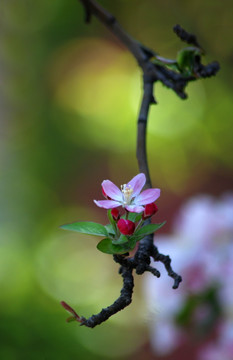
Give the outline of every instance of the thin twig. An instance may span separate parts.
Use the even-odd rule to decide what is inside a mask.
[[[174,31],[181,40],[189,44],[191,44],[199,48],[201,48],[199,44],[195,35],[189,33],[178,24],[173,27],[173,29]]]
[[[159,261],[163,263],[167,272],[170,277],[174,279],[174,282],[173,289],[177,289],[178,288],[180,283],[182,280],[181,276],[175,273],[172,268],[171,265],[171,260],[169,256],[167,255],[160,254],[156,246],[153,246],[153,249],[152,254],[151,254],[155,261]]]

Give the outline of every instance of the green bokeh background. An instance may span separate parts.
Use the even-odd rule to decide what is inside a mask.
[[[143,352],[148,341],[147,315],[140,287],[140,279],[136,279],[136,288],[132,305],[94,330],[65,323],[66,314],[58,302],[65,300],[77,309],[78,313],[87,317],[113,302],[121,289],[121,279],[117,274],[118,268],[109,256],[96,251],[96,238],[75,235],[59,229],[60,224],[75,221],[106,221],[106,211],[96,208],[92,200],[101,198],[101,181],[108,178],[120,185],[138,173],[135,154],[136,122],[141,94],[141,74],[133,58],[95,18],[88,27],[84,22],[83,8],[76,0],[0,0],[0,191],[1,195],[0,212],[0,358],[9,360],[32,359],[133,359],[146,358]],[[153,185],[162,189],[162,195],[158,202],[159,210],[158,221],[168,219],[168,226],[162,231],[169,231],[172,218],[179,206],[189,196],[203,191],[218,195],[231,189],[233,177],[232,115],[233,79],[232,65],[233,61],[232,22],[233,3],[229,1],[141,0],[101,1],[133,36],[165,57],[173,57],[183,45],[172,32],[172,28],[177,22],[196,35],[207,52],[205,61],[219,60],[222,71],[215,77],[188,85],[189,99],[184,101],[160,85],[156,85],[155,95],[159,104],[151,109],[148,130],[148,153]]]

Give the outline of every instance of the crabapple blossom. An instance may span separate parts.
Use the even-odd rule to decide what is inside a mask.
[[[95,204],[100,207],[106,209],[112,209],[121,206],[130,212],[140,213],[144,211],[144,206],[152,203],[159,198],[160,194],[160,189],[155,188],[142,191],[146,181],[146,176],[142,173],[137,175],[126,184],[121,185],[120,189],[112,182],[109,180],[104,180],[102,183],[102,191],[104,195],[109,200],[94,200]]]

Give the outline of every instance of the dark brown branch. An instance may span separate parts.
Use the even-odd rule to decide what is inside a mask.
[[[137,158],[138,162],[139,170],[146,175],[146,187],[148,188],[152,187],[149,171],[146,148],[146,136],[147,122],[149,110],[151,104],[155,104],[156,102],[153,95],[153,80],[149,77],[144,76],[144,92],[139,115],[138,119],[137,142]]]
[[[187,96],[184,91],[189,81],[193,81],[199,78],[203,78],[215,75],[219,69],[219,65],[215,62],[205,66],[201,64],[200,57],[196,57],[194,65],[194,74],[190,76],[186,76],[170,69],[165,65],[175,61],[173,60],[165,59],[164,66],[156,64],[151,61],[155,55],[155,52],[141,44],[134,39],[120,26],[115,17],[101,6],[94,0],[80,0],[85,10],[86,18],[86,22],[90,22],[92,14],[105,25],[131,53],[141,68],[143,73],[143,95],[138,120],[137,145],[137,155],[139,170],[146,175],[146,188],[152,187],[147,159],[146,146],[146,133],[149,110],[151,105],[156,103],[153,93],[154,83],[159,81],[169,88],[173,90],[180,98],[185,99]],[[137,274],[142,274],[147,271],[159,278],[160,272],[150,265],[151,257],[155,260],[163,263],[169,276],[174,279],[173,289],[177,289],[182,280],[181,276],[175,273],[171,266],[171,260],[169,256],[160,254],[157,248],[153,243],[153,235],[148,235],[140,241],[138,250],[132,258],[127,257],[128,254],[113,256],[114,261],[121,265],[119,271],[123,279],[123,286],[119,298],[110,306],[101,310],[100,314],[94,315],[87,319],[80,316],[68,305],[64,301],[61,305],[73,315],[67,320],[71,321],[74,320],[88,327],[92,328],[107,320],[111,316],[123,309],[131,303],[134,283],[132,273],[134,268]],[[173,29],[181,39],[200,48],[195,35],[188,33],[178,25]],[[158,57],[160,60],[165,58]]]
[[[99,314],[95,315],[93,315],[89,318],[88,319],[82,318],[81,325],[84,325],[92,328],[100,324],[116,313],[120,311],[130,304],[132,300],[132,296],[134,284],[134,280],[132,274],[132,269],[131,269],[124,267],[122,270],[121,274],[123,279],[123,287],[121,291],[120,297],[111,305],[106,308],[102,309],[102,310]]]
[[[144,77],[154,82],[159,81],[169,88],[173,90],[180,98],[185,99],[187,96],[184,91],[189,81],[197,80],[195,76],[188,77],[171,70],[169,70],[165,67],[155,64],[151,59],[156,53],[152,50],[141,44],[133,38],[120,26],[115,17],[94,0],[80,0],[84,7],[86,12],[86,16],[91,13],[93,15],[103,23],[114,35],[131,53],[142,69]],[[219,68],[219,64],[215,62],[208,65],[208,69],[204,70],[206,66],[202,65],[201,73],[197,73],[197,77],[207,77],[215,75]],[[180,37],[185,39],[190,42],[191,40],[197,44],[198,44],[195,36],[188,33],[178,25],[180,32]],[[88,15],[89,19],[90,15]]]
[[[98,18],[112,33],[118,38],[121,43],[125,45],[132,54],[137,60],[141,67],[148,56],[145,53],[141,48],[139,43],[132,38],[129,34],[127,34],[117,21],[114,16],[107,11],[99,4],[93,0],[80,0],[83,5],[84,5],[86,10],[88,8],[90,12]]]

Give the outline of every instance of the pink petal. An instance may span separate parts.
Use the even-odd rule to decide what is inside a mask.
[[[144,211],[144,207],[143,206],[133,205],[128,205],[124,207],[130,212],[140,213]]]
[[[130,185],[133,189],[133,196],[137,196],[141,191],[144,186],[146,181],[146,177],[145,177],[144,173],[137,174],[134,178],[129,181],[127,185]]]
[[[144,191],[134,199],[134,203],[137,205],[144,205],[149,204],[153,202],[159,198],[160,194],[160,189],[148,189]]]
[[[118,207],[121,205],[120,203],[112,200],[102,200],[98,201],[94,200],[94,203],[99,207],[106,209],[110,209]]]
[[[107,196],[114,200],[118,201],[122,201],[122,193],[118,187],[112,182],[109,180],[105,180],[102,182],[102,186]]]

